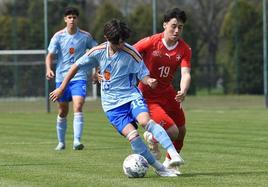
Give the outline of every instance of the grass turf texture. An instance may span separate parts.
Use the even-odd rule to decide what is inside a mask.
[[[109,125],[100,105],[100,101],[87,101],[85,107],[85,124],[83,140],[85,147],[84,151],[72,151],[72,111],[68,119],[67,146],[65,151],[57,152],[53,150],[57,143],[55,130],[56,110],[55,104],[51,105],[52,112],[48,114],[45,111],[45,101],[0,100],[0,140],[1,144],[0,155],[0,186],[93,186],[102,187],[114,186],[118,187],[123,186],[136,187],[145,186],[164,187],[175,186],[249,186],[266,186],[268,182],[268,163],[267,159],[268,151],[267,147],[268,141],[268,110],[264,108],[263,97],[255,96],[203,96],[199,97],[188,97],[184,104],[187,118],[187,134],[182,155],[186,162],[181,168],[183,175],[176,178],[160,178],[150,169],[144,179],[129,179],[123,174],[122,165],[124,159],[131,151],[128,142],[123,138]],[[144,131],[139,127],[140,134]]]

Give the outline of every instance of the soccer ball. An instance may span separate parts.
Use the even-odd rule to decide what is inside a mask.
[[[145,176],[147,171],[149,167],[149,165],[147,161],[142,155],[136,154],[132,154],[128,156],[127,156],[124,161],[123,164],[123,170],[126,176],[127,176],[130,178],[141,178]]]

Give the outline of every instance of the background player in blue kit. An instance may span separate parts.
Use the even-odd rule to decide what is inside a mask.
[[[56,87],[59,87],[61,84],[68,71],[75,61],[81,57],[87,50],[97,45],[96,41],[91,37],[90,33],[77,28],[79,12],[76,8],[70,7],[66,7],[64,14],[64,20],[66,24],[65,28],[55,33],[50,42],[48,49],[48,54],[46,58],[46,77],[48,80],[56,78]],[[77,73],[72,79],[66,88],[62,96],[63,97],[58,98],[58,112],[56,129],[57,129],[58,144],[55,150],[61,150],[65,149],[65,135],[67,127],[67,117],[69,109],[69,102],[73,100],[73,109],[74,113],[73,124],[73,130],[74,134],[73,147],[74,150],[81,150],[85,147],[81,142],[82,133],[83,129],[84,121],[82,110],[84,103],[86,94],[88,72],[84,71],[81,68]],[[56,59],[57,63],[56,70],[56,76],[52,69],[53,60]]]
[[[150,152],[140,137],[133,123],[137,121],[142,126],[148,131],[152,133],[159,142],[168,152],[171,156],[172,165],[180,165],[183,161],[173,145],[169,137],[163,128],[150,119],[147,106],[144,101],[141,93],[137,87],[137,78],[145,84],[153,88],[157,85],[157,81],[149,76],[149,72],[144,63],[139,53],[131,46],[124,41],[130,36],[130,30],[124,22],[114,19],[111,20],[104,25],[104,35],[107,41],[100,45],[91,49],[72,66],[62,83],[57,89],[50,93],[50,100],[55,101],[61,96],[72,77],[81,69],[89,71],[93,68],[98,66],[102,77],[101,82],[101,92],[102,106],[105,113],[110,122],[118,132],[129,140],[133,153],[140,154],[146,158],[150,165],[154,167],[157,174],[161,176],[165,176],[170,177],[175,176],[179,173],[172,169],[167,169],[158,161],[154,157]]]

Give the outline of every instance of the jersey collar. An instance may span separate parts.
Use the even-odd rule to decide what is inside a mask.
[[[77,34],[78,33],[80,29],[77,27],[76,32],[73,34],[69,34],[68,29],[67,31],[67,27],[65,27],[65,31],[68,35],[73,36]]]
[[[172,50],[176,48],[179,43],[178,41],[172,46],[168,46],[165,40],[163,39],[165,38],[162,38],[162,42],[165,47],[169,50]]]

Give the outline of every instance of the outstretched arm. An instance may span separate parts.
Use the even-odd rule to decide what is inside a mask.
[[[75,64],[73,64],[65,77],[59,88],[56,89],[50,93],[50,100],[54,102],[61,96],[66,87],[70,81],[74,76],[77,72],[78,70],[78,66]]]

